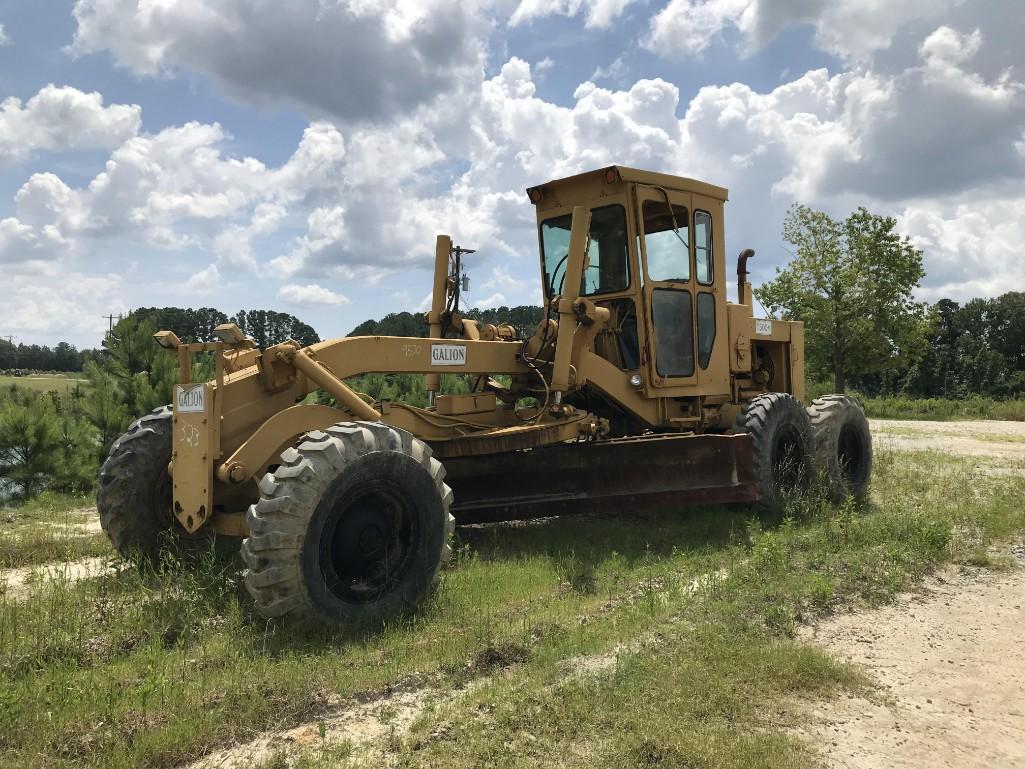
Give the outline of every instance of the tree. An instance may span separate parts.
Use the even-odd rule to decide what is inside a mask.
[[[791,207],[783,226],[783,238],[795,246],[794,258],[784,269],[777,268],[776,278],[755,290],[755,295],[769,311],[788,320],[803,320],[806,325],[806,357],[811,375],[821,377],[832,375],[836,392],[845,392],[849,374],[879,374],[908,368],[921,354],[931,321],[925,305],[914,300],[912,293],[924,275],[921,252],[895,232],[896,219],[874,215],[862,207],[841,222],[801,204]]]
[[[11,369],[16,368],[18,364],[17,355],[17,349],[13,343],[8,339],[0,338],[0,370]]]
[[[82,366],[82,360],[81,355],[74,346],[66,342],[59,342],[53,350],[54,360],[54,370],[63,372],[80,371]]]
[[[272,311],[258,310],[245,311],[241,309],[232,320],[236,323],[245,334],[253,339],[259,347],[264,348],[291,339],[296,341],[303,347],[319,342],[320,338],[312,327],[289,314]]]
[[[10,400],[0,408],[0,476],[15,493],[26,498],[33,496],[47,487],[59,462],[63,447],[60,423],[48,399],[33,395],[24,404]]]

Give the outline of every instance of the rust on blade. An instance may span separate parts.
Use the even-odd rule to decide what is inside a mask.
[[[588,512],[635,512],[689,505],[757,501],[757,492],[751,474],[751,444],[748,435],[653,435],[580,444],[570,443],[487,457],[447,459],[447,482],[455,492],[452,512],[459,523],[479,523]]]

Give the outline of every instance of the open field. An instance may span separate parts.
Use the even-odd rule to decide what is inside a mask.
[[[640,519],[612,516],[460,529],[456,557],[437,596],[423,612],[371,635],[350,637],[305,631],[258,618],[240,589],[238,565],[208,557],[192,565],[169,563],[147,573],[113,563],[82,575],[21,563],[16,568],[37,575],[0,594],[0,766],[299,767],[356,766],[624,766],[773,767],[851,766],[844,744],[865,755],[884,727],[863,736],[850,724],[842,746],[832,728],[856,702],[878,718],[921,697],[935,700],[930,719],[963,715],[939,694],[902,693],[887,675],[888,656],[875,668],[852,631],[871,626],[879,650],[901,638],[901,615],[917,611],[921,581],[941,567],[965,584],[1011,585],[1025,525],[1025,459],[995,451],[1021,443],[989,440],[991,425],[963,427],[995,452],[935,451],[928,427],[910,436],[885,423],[875,425],[879,450],[871,510],[829,510],[813,500],[794,500],[792,518],[782,523],[757,519],[745,508],[668,512]],[[41,531],[63,515],[61,537],[89,538],[89,512],[60,513],[56,502],[6,526]],[[1005,658],[1016,653],[996,633],[971,636]],[[994,605],[994,622],[1017,634],[1013,605]],[[938,733],[901,715],[900,723],[935,740]],[[976,610],[1003,592],[971,593]],[[1025,743],[1025,727],[1010,718],[1000,728],[1020,731]],[[95,553],[62,556],[80,566]],[[955,644],[945,654],[952,659],[971,650]],[[960,741],[973,737],[968,729],[950,733]],[[954,641],[938,623],[939,641]],[[938,583],[923,583],[935,597]]]
[[[79,385],[83,387],[87,386],[88,380],[84,379],[81,374],[31,374],[19,377],[0,375],[0,389],[14,385],[38,392],[56,391],[62,394],[69,392]]]
[[[900,420],[870,419],[877,448],[901,451],[931,450],[951,455],[986,457],[988,467],[995,470],[1003,468],[1014,470],[1025,461],[1025,423],[990,420],[939,422],[916,420]]]
[[[870,418],[904,420],[954,421],[961,420],[988,420],[1025,421],[1025,399],[998,400],[993,398],[978,396],[957,400],[941,398],[912,398],[903,396],[869,397],[858,395],[858,399],[865,409]]]

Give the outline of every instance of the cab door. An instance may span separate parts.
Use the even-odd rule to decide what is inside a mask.
[[[695,327],[696,278],[693,260],[691,195],[653,187],[637,187],[637,208],[638,234],[644,276],[643,297],[651,333],[647,347],[650,383],[655,387],[665,388],[697,385],[697,365]]]

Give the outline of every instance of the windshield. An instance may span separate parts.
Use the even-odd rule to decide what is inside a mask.
[[[625,207],[617,204],[592,209],[588,255],[589,265],[582,275],[580,295],[588,295],[621,291],[629,287],[629,278]],[[541,241],[547,296],[563,294],[566,272],[572,215],[568,214],[544,220],[541,225]]]

